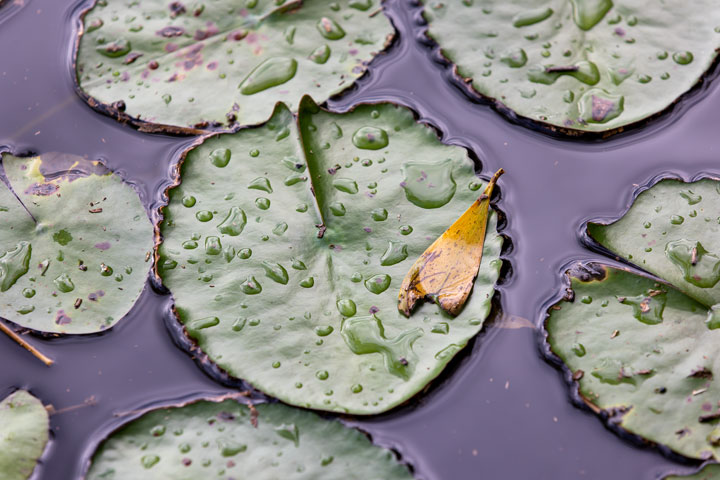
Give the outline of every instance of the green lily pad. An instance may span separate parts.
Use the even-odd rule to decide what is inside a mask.
[[[662,112],[696,84],[715,61],[720,42],[720,11],[714,1],[649,3],[638,0],[579,0],[445,1],[426,0],[424,14],[428,24],[428,35],[438,43],[444,55],[456,64],[459,75],[470,79],[473,90],[494,100],[501,108],[569,133],[618,131],[622,128]]]
[[[547,322],[548,342],[552,350],[572,372],[582,398],[596,411],[603,410],[616,417],[613,422],[628,431],[655,443],[663,444],[684,456],[703,459],[718,458],[720,451],[720,386],[713,377],[720,372],[718,302],[720,291],[718,268],[720,258],[715,254],[720,238],[720,226],[717,214],[720,203],[720,182],[708,178],[691,183],[665,179],[639,195],[630,209],[621,219],[609,225],[588,224],[588,234],[612,253],[658,276],[654,278],[645,273],[595,264],[577,267],[569,272],[572,294],[551,308]]]
[[[687,475],[671,475],[663,478],[663,480],[715,480],[720,479],[720,464],[708,464],[693,474]]]
[[[482,192],[471,161],[465,149],[441,144],[432,128],[418,124],[409,110],[390,104],[363,105],[344,115],[321,111],[307,96],[302,103],[297,123],[286,106],[279,104],[272,118],[262,127],[211,137],[187,153],[180,168],[180,183],[169,191],[169,206],[163,210],[158,270],[163,282],[174,295],[177,314],[191,339],[223,370],[292,405],[369,415],[388,410],[420,392],[479,331],[488,314],[501,265],[502,238],[496,231],[497,216],[491,214],[483,257],[472,295],[461,314],[451,318],[434,304],[425,304],[408,319],[397,310],[401,282],[415,260]]]
[[[325,420],[313,413],[277,404],[256,405],[257,427],[253,426],[250,408],[234,400],[218,402],[203,400],[182,406],[154,410],[127,424],[110,435],[94,453],[87,480],[151,479],[250,478],[256,479],[299,478],[326,479],[351,478],[413,479],[407,467],[399,463],[391,451],[373,445],[367,436],[355,429],[345,427],[339,421]]]
[[[365,71],[370,60],[388,45],[394,31],[388,19],[380,11],[380,0],[343,0],[330,3],[323,0],[219,0],[194,2],[151,0],[130,3],[118,0],[99,0],[83,16],[83,25],[77,47],[76,70],[79,87],[92,105],[148,130],[167,130],[180,133],[237,124],[258,124],[269,117],[277,100],[296,108],[303,94],[312,93],[320,102],[350,87]]]
[[[76,156],[50,153],[30,158],[19,158],[4,153],[1,160],[8,184],[0,182],[0,276],[0,315],[23,327],[47,333],[78,334],[98,332],[109,328],[121,319],[133,305],[143,288],[152,262],[153,228],[135,190],[99,163]]]
[[[24,480],[30,478],[40,457],[45,449],[49,436],[49,416],[42,403],[26,391],[18,390],[4,399],[0,403],[0,471],[4,480]]]

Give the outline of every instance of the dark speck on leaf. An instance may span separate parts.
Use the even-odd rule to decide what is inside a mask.
[[[159,63],[157,61],[153,60],[148,63],[148,68],[152,70],[154,70],[158,68],[159,67]]]
[[[65,325],[70,324],[72,320],[64,311],[65,310],[59,310],[56,315],[55,323],[58,325]]]
[[[192,462],[192,460],[186,457],[182,459],[182,464],[185,466],[190,466]]]
[[[179,15],[186,13],[186,9],[184,5],[180,2],[179,1],[175,1],[171,3],[170,2],[169,8],[171,13],[171,17],[173,18]]]
[[[379,308],[375,306],[373,306],[369,309],[369,313],[372,314],[374,314],[378,312],[379,310]]]
[[[404,366],[407,366],[409,364],[408,360],[402,357],[399,359],[399,363]]]
[[[372,228],[368,227],[363,227],[363,230],[367,233],[372,233]]]
[[[185,33],[185,29],[181,27],[175,26],[166,26],[160,30],[156,31],[156,35],[168,38],[179,36],[183,35]]]
[[[131,64],[137,60],[137,59],[143,55],[142,53],[132,52],[125,57],[123,63],[127,65]]]

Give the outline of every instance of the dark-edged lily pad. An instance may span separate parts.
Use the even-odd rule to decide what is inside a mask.
[[[39,459],[42,455],[49,438],[49,416],[43,404],[36,398],[24,390],[19,390],[0,401],[0,472],[3,480],[24,480],[30,478]]]
[[[284,478],[336,479],[345,478],[401,480],[413,478],[407,467],[399,463],[391,451],[373,445],[367,436],[355,429],[346,427],[337,421],[323,419],[313,413],[288,407],[278,403],[256,405],[255,410],[257,427],[253,426],[254,415],[247,406],[234,400],[215,402],[203,400],[183,406],[158,409],[145,414],[114,432],[101,445],[95,453],[87,476],[88,480],[152,479],[251,478],[258,480]]]
[[[685,456],[702,459],[717,458],[720,451],[720,386],[713,375],[720,375],[720,357],[717,346],[720,339],[717,304],[720,294],[720,273],[718,208],[720,204],[720,183],[716,180],[705,179],[690,183],[665,179],[639,195],[630,209],[621,219],[609,225],[589,223],[588,234],[612,253],[657,276],[653,277],[640,271],[597,264],[580,265],[569,272],[571,292],[565,299],[552,307],[546,324],[550,348],[572,372],[584,401],[595,410],[608,412],[618,426],[652,442],[662,444]]]
[[[3,153],[2,161],[7,183],[0,181],[0,316],[24,327],[41,332],[77,334],[99,332],[117,323],[133,305],[143,288],[152,263],[153,228],[135,190],[99,163],[71,155],[49,153],[30,158],[20,158]]]
[[[260,123],[269,117],[277,100],[296,108],[302,95],[311,93],[321,101],[350,87],[365,71],[370,60],[388,44],[394,32],[389,20],[379,11],[380,0],[327,2],[323,0],[226,0],[195,2],[156,0],[129,3],[118,0],[98,0],[84,16],[76,57],[77,82],[91,103],[149,130],[162,129],[178,132],[221,127],[225,125]]]
[[[715,61],[720,43],[720,11],[712,0],[650,4],[634,0],[581,0],[445,1],[425,0],[424,14],[429,26],[428,33],[440,46],[443,54],[457,65],[457,73],[470,80],[474,90],[494,100],[501,108],[569,133],[614,131],[662,112],[696,84]]]
[[[416,122],[410,110],[390,104],[362,105],[346,115],[323,112],[307,96],[302,102],[297,123],[285,105],[278,105],[272,118],[261,127],[210,137],[187,153],[179,168],[180,183],[169,191],[169,206],[163,210],[157,272],[174,295],[177,314],[189,335],[209,358],[227,372],[292,405],[369,415],[388,410],[420,392],[479,331],[488,314],[501,265],[502,237],[496,232],[497,216],[490,215],[482,260],[473,291],[463,311],[454,318],[433,304],[424,304],[408,319],[398,311],[398,292],[404,277],[416,258],[460,216],[483,191],[465,149],[441,144],[434,130]]]

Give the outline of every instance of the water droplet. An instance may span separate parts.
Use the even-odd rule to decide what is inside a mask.
[[[413,343],[423,335],[422,330],[418,328],[408,330],[391,339],[386,338],[382,322],[374,316],[366,317],[353,317],[344,320],[341,329],[341,333],[347,345],[353,353],[359,355],[375,353],[383,354],[386,369],[391,374],[407,380],[412,375],[416,362],[416,357],[412,349]]]
[[[318,64],[325,64],[329,58],[331,53],[330,47],[327,45],[322,45],[314,50],[310,55],[309,59]]]
[[[261,152],[257,149],[252,149],[249,151],[249,155],[254,158],[258,157],[260,153]]]
[[[226,148],[220,148],[211,152],[209,156],[211,163],[215,166],[219,168],[223,168],[227,166],[231,158],[231,151]]]
[[[11,288],[17,281],[20,278],[28,272],[29,268],[29,263],[32,251],[32,247],[30,243],[25,241],[20,241],[13,250],[7,251],[0,255],[0,291],[4,292]]]
[[[28,314],[34,311],[35,307],[31,305],[23,305],[19,307],[18,307],[16,311],[18,313],[24,315]]]
[[[630,305],[633,307],[633,316],[642,323],[649,325],[654,325],[662,323],[663,319],[662,315],[666,304],[667,296],[666,291],[656,290],[648,290],[645,294],[629,297],[617,297],[621,304]]]
[[[129,41],[123,38],[119,38],[112,42],[101,45],[96,47],[96,51],[103,55],[107,57],[114,58],[120,57],[125,55],[131,51],[131,45]]]
[[[382,256],[379,263],[383,266],[390,266],[399,263],[404,260],[408,257],[407,245],[401,242],[393,241],[389,241],[388,246],[385,252]]]
[[[247,319],[243,318],[239,318],[234,321],[234,322],[232,326],[232,330],[236,332],[240,332],[245,327]]]
[[[364,284],[368,291],[377,295],[385,291],[390,285],[391,281],[391,277],[386,274],[377,274],[367,279]]]
[[[613,4],[612,0],[571,0],[573,11],[573,19],[577,26],[583,30],[589,30],[599,23],[611,8],[612,8]]]
[[[262,265],[265,271],[267,277],[278,283],[285,285],[288,283],[289,278],[288,274],[286,270],[283,266],[278,263],[263,261]]]
[[[412,226],[407,225],[403,225],[399,227],[400,233],[403,235],[409,235],[413,230]]]
[[[255,200],[255,203],[256,207],[262,210],[268,210],[271,204],[270,200],[264,197],[260,197]]]
[[[720,305],[714,305],[708,310],[708,314],[706,320],[706,324],[708,329],[712,330],[720,328]]]
[[[351,317],[355,315],[357,311],[356,303],[351,299],[339,299],[336,303],[337,308],[340,314],[346,317]]]
[[[542,7],[533,9],[526,10],[517,14],[513,17],[513,26],[517,28],[533,25],[543,21],[548,18],[554,13],[552,9],[548,7]]]
[[[178,446],[180,452],[183,453],[187,453],[192,450],[190,445],[186,443],[183,443]]]
[[[578,357],[582,357],[586,354],[586,350],[583,344],[579,343],[577,343],[573,345],[571,349],[576,356]]]
[[[581,302],[585,304],[591,304],[592,302],[592,297],[588,296],[584,296],[581,298]]]
[[[354,134],[352,138],[352,142],[356,147],[361,149],[376,150],[386,147],[389,143],[387,132],[385,130],[375,127],[366,126],[358,129]]]
[[[686,65],[692,62],[694,58],[692,53],[688,51],[678,52],[674,53],[672,57],[675,62],[680,65]]]
[[[213,219],[213,214],[211,211],[205,210],[201,210],[203,211],[198,211],[195,216],[196,216],[196,219],[202,222],[207,222]]]
[[[434,325],[433,326],[431,330],[432,333],[442,334],[446,334],[445,335],[449,333],[449,324],[446,322],[441,322]]]
[[[240,287],[243,292],[248,295],[255,295],[261,293],[262,289],[261,284],[256,280],[254,276],[250,276],[242,283],[241,283]]]
[[[448,203],[452,198],[456,190],[456,184],[452,175],[453,162],[449,158],[441,162],[433,163],[409,162],[405,163],[402,168],[404,180],[401,184],[409,201],[422,208],[438,208]]]
[[[188,326],[188,330],[195,331],[213,327],[219,324],[220,321],[218,317],[211,316],[192,321]]]
[[[618,385],[622,383],[628,383],[634,385],[645,377],[652,375],[652,371],[646,371],[636,372],[632,366],[626,365],[616,359],[605,358],[600,361],[598,366],[593,369],[592,375],[597,378],[603,383],[611,385]]]
[[[54,279],[54,284],[61,292],[66,293],[73,291],[75,287],[71,279],[67,273],[63,273]]]
[[[192,240],[189,240],[182,243],[182,245],[183,249],[190,250],[195,249],[198,247],[198,243],[197,242]]]
[[[384,221],[388,218],[388,213],[386,209],[382,208],[376,208],[378,209],[373,209],[371,212],[371,218],[375,221]]]
[[[683,217],[679,215],[672,215],[670,218],[670,223],[674,225],[681,225],[684,221],[684,217]]]
[[[307,277],[301,281],[300,280],[299,285],[304,288],[312,288],[314,285],[314,278],[312,277]]]
[[[241,259],[246,259],[250,258],[252,254],[252,250],[250,248],[246,248],[239,250],[237,257]]]
[[[25,298],[32,298],[36,293],[36,291],[34,289],[30,288],[26,288],[24,289],[23,289],[22,293]]]
[[[265,177],[257,177],[248,185],[248,189],[254,189],[264,191],[268,193],[272,193],[273,191],[269,180]]]
[[[620,95],[613,95],[602,89],[598,89],[594,88],[589,90],[582,95],[578,102],[580,118],[586,122],[591,123],[605,123],[616,118],[621,115],[624,109],[624,97]]]
[[[196,203],[196,198],[193,196],[189,196],[187,195],[182,198],[182,203],[185,207],[189,208],[193,207]]]
[[[679,195],[687,201],[689,205],[695,205],[701,202],[702,200],[702,196],[695,194],[692,190],[688,190],[686,191],[682,191]]]
[[[247,445],[239,443],[233,440],[227,439],[219,439],[217,443],[220,450],[221,455],[224,457],[231,457],[236,455],[247,450]]]
[[[508,51],[501,56],[500,61],[505,64],[512,68],[519,68],[524,66],[527,62],[527,56],[525,51],[521,48],[516,48]]]
[[[462,348],[461,346],[454,344],[450,344],[437,353],[434,357],[440,361],[446,361],[455,356]]]
[[[231,207],[226,217],[222,223],[217,226],[218,232],[231,236],[238,236],[243,230],[247,222],[247,218],[245,212],[238,207]],[[212,214],[209,212],[211,217],[207,220],[200,220],[203,221],[208,221],[212,218]],[[199,214],[203,212],[198,212]]]
[[[239,86],[240,90],[243,95],[251,95],[285,83],[292,79],[295,75],[297,70],[297,62],[295,59],[286,57],[272,57],[267,59],[254,68],[248,76],[243,80]]]
[[[277,361],[272,363],[272,367],[275,369],[280,368],[281,364],[281,362]]]
[[[339,191],[350,194],[355,194],[359,191],[357,183],[353,180],[348,178],[334,178],[332,183],[335,188]]]
[[[351,386],[351,391],[356,394],[362,392],[363,388],[361,384],[355,384]]]
[[[327,17],[322,17],[317,24],[317,29],[324,38],[331,40],[339,40],[345,36],[345,32],[341,26],[336,22],[334,20]]]
[[[329,205],[329,208],[331,212],[334,216],[344,216],[346,212],[346,210],[344,204],[340,202],[334,202]]]
[[[208,236],[205,241],[205,250],[207,255],[219,255],[222,251],[222,245],[220,239],[216,236]]]
[[[314,330],[317,336],[324,337],[330,335],[334,330],[333,326],[328,325],[326,326],[316,326]]]
[[[141,462],[142,466],[146,469],[150,469],[160,461],[160,457],[156,455],[146,455],[141,458]]]
[[[672,241],[667,244],[665,249],[665,253],[668,258],[683,274],[685,280],[693,285],[702,288],[709,288],[714,287],[720,279],[720,257],[707,251],[700,242],[683,239]]]
[[[274,234],[279,236],[284,234],[287,230],[289,225],[285,222],[280,222],[272,230]]]
[[[150,434],[154,437],[159,437],[163,435],[166,431],[166,427],[163,425],[157,425],[153,427],[152,427],[150,431]]]
[[[329,377],[329,373],[325,370],[320,370],[316,372],[316,378],[318,378],[320,380],[327,380]]]

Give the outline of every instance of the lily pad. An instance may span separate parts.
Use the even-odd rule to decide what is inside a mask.
[[[272,118],[261,127],[210,137],[187,153],[179,169],[179,184],[171,189],[160,230],[158,273],[174,296],[177,315],[191,338],[223,370],[292,405],[370,415],[388,410],[420,392],[479,331],[491,308],[491,300],[502,263],[499,257],[503,238],[496,232],[497,216],[490,214],[482,261],[473,291],[463,311],[456,318],[427,302],[408,319],[398,311],[398,291],[414,260],[479,197],[481,184],[465,149],[441,144],[434,130],[416,122],[410,110],[390,104],[362,105],[346,115],[322,111],[307,96],[302,102],[297,123],[286,106],[278,105]]]
[[[595,411],[604,411],[613,417],[613,423],[632,433],[689,457],[703,459],[718,458],[720,451],[720,387],[713,376],[720,373],[718,302],[720,291],[717,270],[720,259],[716,254],[720,233],[717,214],[720,203],[720,182],[708,178],[691,183],[666,179],[640,194],[624,217],[610,225],[588,224],[588,234],[612,253],[657,276],[626,268],[617,268],[594,264],[579,266],[569,272],[572,293],[551,308],[547,322],[548,342],[553,352],[564,362],[578,382],[580,396]]]
[[[394,31],[388,19],[381,12],[380,0],[327,2],[323,0],[223,0],[186,3],[182,1],[152,0],[130,3],[118,0],[99,0],[85,13],[76,52],[76,73],[79,86],[92,105],[148,130],[167,130],[179,133],[220,128],[224,125],[261,123],[270,116],[276,101],[282,101],[296,109],[302,94],[311,93],[321,101],[348,88],[363,74],[372,58],[389,44]]]
[[[720,479],[720,464],[708,464],[695,473],[688,475],[671,475],[663,478],[663,480],[715,480]]]
[[[494,100],[502,110],[543,123],[567,133],[615,131],[662,112],[696,84],[715,62],[720,42],[720,11],[714,1],[649,3],[641,0],[563,0],[461,1],[443,2],[426,0],[424,14],[428,24],[428,35],[439,44],[444,55],[455,64],[460,76],[470,79],[473,90]]]
[[[95,453],[87,476],[88,480],[151,479],[248,478],[258,479],[297,478],[328,479],[351,478],[413,479],[407,467],[399,463],[391,451],[372,445],[368,437],[358,430],[346,427],[337,421],[323,419],[315,414],[279,404],[262,404],[255,407],[257,427],[253,426],[253,415],[248,407],[234,400],[215,402],[203,400],[183,406],[158,409],[145,414],[114,432],[101,445]]]
[[[143,288],[152,262],[153,228],[135,190],[99,163],[70,155],[50,153],[30,158],[20,158],[4,153],[2,161],[7,183],[0,182],[0,276],[0,315],[23,327],[42,332],[76,334],[99,332],[110,327],[120,320],[133,305]]]
[[[28,392],[19,390],[0,401],[0,471],[4,480],[24,480],[30,478],[40,457],[45,449],[49,436],[49,416],[42,403]]]

